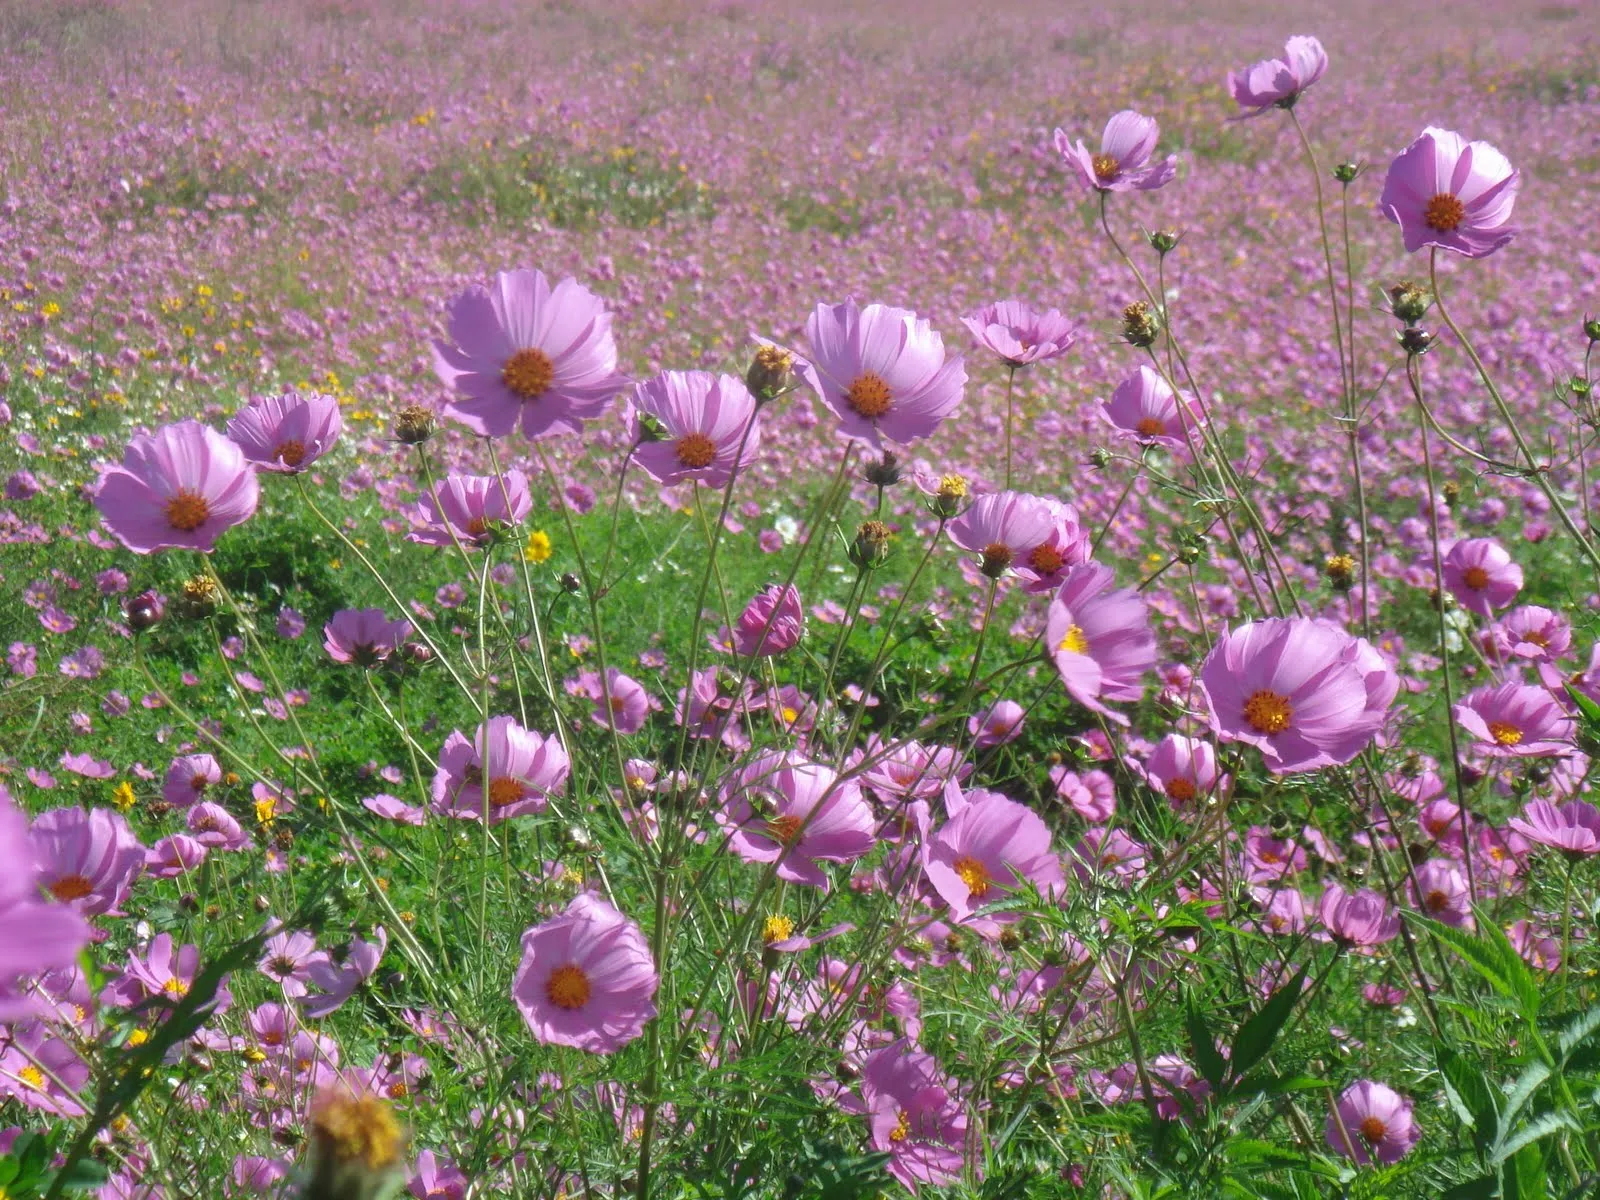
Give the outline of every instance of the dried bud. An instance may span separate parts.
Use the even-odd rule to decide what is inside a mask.
[[[198,620],[207,618],[214,614],[220,597],[220,593],[214,580],[209,575],[195,575],[184,582],[177,603],[178,612],[187,619]]]
[[[1432,335],[1423,330],[1416,328],[1407,328],[1399,333],[1399,344],[1410,356],[1419,356],[1427,352],[1432,342]]]
[[[848,556],[852,563],[862,569],[871,569],[881,565],[888,560],[892,535],[887,525],[879,521],[869,520],[859,526],[856,537],[849,548]]]
[[[576,594],[582,590],[582,583],[578,576],[571,572],[564,572],[560,578],[560,585],[564,591],[570,594]]]
[[[1338,164],[1332,169],[1333,177],[1343,185],[1350,185],[1362,172],[1362,164],[1351,161],[1346,161]]]
[[[154,627],[164,619],[166,608],[165,599],[157,592],[148,589],[125,602],[124,609],[129,627],[136,633],[145,631]]]
[[[1146,301],[1135,301],[1123,310],[1123,337],[1130,344],[1139,348],[1147,348],[1155,343],[1159,333],[1159,321],[1151,307]]]
[[[964,476],[952,473],[941,476],[937,491],[930,497],[927,507],[934,516],[948,520],[960,515],[968,506],[968,483]]]
[[[1174,249],[1182,239],[1183,233],[1177,229],[1169,228],[1146,232],[1146,239],[1157,254],[1163,257]]]
[[[992,543],[984,547],[981,554],[980,570],[986,577],[997,580],[1003,576],[1015,558],[1015,552],[1011,547],[1003,543]]]
[[[1460,485],[1453,481],[1446,481],[1442,486],[1441,491],[1446,504],[1452,508],[1456,506],[1460,499],[1461,493]]]
[[[747,387],[759,403],[770,401],[793,386],[793,355],[779,347],[772,345],[763,345],[758,350],[746,374],[745,381]]]
[[[398,442],[408,445],[416,445],[426,442],[435,432],[435,416],[433,411],[424,405],[412,404],[404,407],[397,413],[394,428],[394,436]]]
[[[1414,326],[1423,318],[1433,302],[1433,296],[1427,288],[1409,281],[1405,281],[1390,288],[1388,292],[1392,314],[1409,327]]]
[[[864,475],[867,482],[879,488],[887,488],[898,484],[903,477],[898,458],[893,452],[885,450],[880,461],[867,465]]]
[[[1327,557],[1324,562],[1323,571],[1331,586],[1340,591],[1348,590],[1353,584],[1358,564],[1355,558],[1348,554],[1335,554]]]

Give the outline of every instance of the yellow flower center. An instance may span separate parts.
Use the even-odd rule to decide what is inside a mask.
[[[937,495],[945,499],[960,499],[966,496],[968,489],[968,483],[964,476],[957,474],[947,474],[941,477]]]
[[[363,1096],[337,1095],[320,1103],[312,1116],[311,1133],[319,1153],[340,1164],[362,1164],[374,1172],[394,1165],[399,1159],[404,1143],[403,1133],[389,1106],[380,1096],[368,1094]]]
[[[968,890],[971,899],[982,899],[990,890],[992,881],[985,865],[979,860],[970,856],[964,856],[955,860],[954,869]]]
[[[82,875],[67,875],[48,885],[48,889],[54,898],[60,901],[70,901],[80,899],[89,895],[93,889],[92,882]]]
[[[1160,419],[1147,416],[1137,421],[1136,430],[1139,434],[1152,437],[1161,435],[1165,428],[1164,424]]]
[[[782,719],[785,725],[793,725],[799,718],[799,712],[791,706],[784,706],[781,711]]]
[[[39,1068],[30,1064],[22,1068],[18,1073],[19,1079],[31,1089],[41,1091],[45,1090],[45,1077]]]
[[[716,457],[717,448],[713,440],[704,433],[694,432],[679,439],[675,445],[675,451],[681,463],[691,469],[702,469],[710,465]]]
[[[280,444],[274,449],[273,457],[291,468],[298,467],[305,457],[306,451],[305,445],[300,441],[291,439]]]
[[[503,365],[501,376],[505,387],[523,401],[536,400],[549,389],[554,377],[554,367],[550,359],[541,349],[525,348],[516,351]]]
[[[1093,156],[1091,161],[1096,178],[1103,182],[1111,180],[1118,174],[1120,167],[1117,158],[1109,154],[1101,153]]]
[[[557,968],[548,979],[546,985],[546,995],[548,1000],[557,1007],[569,1011],[581,1008],[588,1002],[591,994],[591,985],[583,969],[575,963],[568,963]]]
[[[168,995],[176,998],[180,998],[188,993],[189,985],[185,982],[176,978],[170,978],[163,985],[163,991]]]
[[[1030,554],[1028,561],[1031,568],[1042,575],[1050,575],[1060,570],[1065,561],[1060,552],[1053,546],[1046,544],[1034,548]]]
[[[150,1034],[146,1029],[134,1029],[129,1035],[126,1044],[130,1048],[136,1048],[148,1042],[150,1038]]]
[[[869,420],[876,419],[886,414],[892,406],[892,393],[887,383],[875,373],[867,372],[857,377],[846,391],[844,397],[848,405],[859,415]]]
[[[1452,232],[1458,228],[1466,216],[1465,207],[1455,195],[1448,193],[1440,193],[1433,196],[1424,207],[1423,214],[1424,223],[1430,228],[1438,232]]]
[[[1495,742],[1499,745],[1509,747],[1518,745],[1523,739],[1523,732],[1515,725],[1501,721],[1491,721],[1486,724]]]
[[[804,821],[801,816],[790,814],[771,818],[766,823],[766,830],[769,837],[785,846],[793,845],[799,837]]]
[[[901,1110],[894,1128],[889,1132],[889,1141],[896,1143],[906,1140],[910,1134],[910,1122],[909,1115],[905,1110]]]
[[[766,917],[763,923],[763,942],[769,945],[786,940],[794,933],[794,920],[785,915],[779,913]]]
[[[1290,727],[1293,710],[1287,698],[1269,690],[1257,690],[1247,699],[1243,708],[1243,716],[1259,734],[1280,734]]]
[[[1195,784],[1187,778],[1174,778],[1166,783],[1165,788],[1166,796],[1180,803],[1186,803],[1193,800],[1196,794]]]
[[[522,800],[526,794],[526,786],[521,780],[509,777],[498,777],[491,781],[488,791],[490,807],[501,808]]]
[[[1463,572],[1462,581],[1468,587],[1474,590],[1482,590],[1489,584],[1489,575],[1486,569],[1480,566],[1473,566],[1468,568]]]
[[[165,505],[165,511],[169,524],[174,528],[183,532],[193,532],[208,520],[210,513],[208,501],[201,495],[189,488],[182,488],[169,497]]]
[[[1088,642],[1081,627],[1075,624],[1070,624],[1056,649],[1081,655],[1088,653]]]

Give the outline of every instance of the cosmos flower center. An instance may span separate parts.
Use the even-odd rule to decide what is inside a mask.
[[[1453,232],[1460,226],[1466,215],[1465,205],[1454,195],[1449,193],[1440,193],[1433,196],[1424,207],[1423,214],[1424,223],[1430,228],[1441,233]]]
[[[203,791],[209,784],[209,777],[203,774],[196,774],[191,777],[190,784],[191,788],[197,792]]]
[[[1271,690],[1258,690],[1250,695],[1243,706],[1243,714],[1248,723],[1260,734],[1280,734],[1290,727],[1293,709],[1287,698]]]
[[[387,1095],[392,1099],[403,1099],[410,1093],[407,1084],[402,1081],[396,1081],[387,1088]]]
[[[197,819],[191,826],[192,832],[220,832],[220,825],[216,818],[208,814]]]
[[[312,1135],[321,1150],[337,1163],[362,1163],[374,1172],[397,1161],[405,1140],[398,1122],[386,1103],[378,1095],[341,1096],[323,1104],[312,1119]]]
[[[1064,558],[1056,548],[1045,543],[1033,549],[1028,560],[1030,567],[1042,575],[1050,575],[1060,570],[1064,564]]]
[[[483,516],[475,516],[468,521],[465,527],[467,533],[474,537],[482,537],[488,530],[488,519]]]
[[[769,945],[786,940],[794,933],[794,920],[783,914],[775,914],[766,917],[763,923],[763,942]]]
[[[888,1135],[890,1142],[897,1143],[905,1141],[910,1135],[910,1117],[907,1111],[901,1110],[898,1115],[897,1123]]]
[[[1486,569],[1480,566],[1473,566],[1468,568],[1463,572],[1462,581],[1469,588],[1476,590],[1481,590],[1488,586],[1489,580],[1489,575]]]
[[[169,978],[163,985],[163,991],[171,996],[180,998],[188,993],[189,985],[182,980],[175,978]]]
[[[1174,778],[1166,783],[1165,792],[1168,797],[1181,803],[1186,803],[1194,799],[1196,792],[1195,784],[1187,778]]]
[[[48,885],[48,890],[58,901],[70,901],[80,899],[89,895],[93,889],[92,882],[83,876],[74,874],[63,877]]]
[[[37,1067],[31,1064],[22,1068],[18,1073],[18,1077],[25,1085],[34,1090],[41,1091],[45,1090],[45,1078],[42,1071]]]
[[[1164,430],[1164,424],[1159,418],[1148,416],[1137,421],[1136,430],[1139,434],[1146,436],[1160,436]]]
[[[550,388],[554,375],[554,367],[548,355],[542,350],[530,347],[517,350],[504,364],[502,370],[502,381],[508,390],[522,400],[527,401],[538,399]]]
[[[1430,891],[1424,896],[1425,906],[1431,911],[1438,911],[1448,906],[1448,895],[1441,890],[1435,889]]]
[[[1535,631],[1527,631],[1520,635],[1519,642],[1523,644],[1531,644],[1543,649],[1548,648],[1550,639],[1542,633]]]
[[[1014,556],[1014,550],[1003,543],[996,542],[985,546],[982,551],[981,571],[990,578],[997,578],[1012,563]]]
[[[575,963],[567,963],[553,971],[546,984],[546,995],[548,1000],[557,1007],[570,1011],[583,1007],[589,1000],[591,993],[591,985],[583,969]]]
[[[1096,178],[1101,181],[1108,181],[1112,179],[1119,173],[1120,165],[1117,157],[1104,153],[1093,155],[1091,163]]]
[[[290,439],[276,446],[273,452],[273,458],[281,461],[285,466],[293,468],[299,466],[304,459],[306,452],[306,446],[299,440]]]
[[[1057,646],[1057,650],[1082,655],[1087,653],[1089,646],[1087,639],[1081,627],[1076,624],[1070,624]]]
[[[267,965],[267,974],[285,977],[291,975],[296,971],[298,964],[294,959],[285,955],[280,955],[271,959]]]
[[[982,899],[991,888],[991,878],[985,865],[979,860],[969,855],[957,859],[953,865],[955,871],[967,888],[971,899]]]
[[[802,817],[794,814],[788,814],[769,819],[766,824],[768,836],[785,846],[793,845],[799,836],[804,822]]]
[[[208,500],[190,488],[180,488],[165,503],[165,511],[169,524],[174,528],[184,532],[192,532],[205,523],[211,515]]]
[[[501,808],[523,799],[526,791],[524,783],[518,779],[510,777],[496,777],[490,784],[488,791],[490,807]]]
[[[694,432],[679,439],[675,445],[675,451],[681,463],[691,469],[701,469],[710,465],[716,457],[717,447],[713,440],[704,433]]]
[[[941,477],[938,489],[938,495],[945,499],[960,499],[966,496],[968,489],[968,484],[966,478],[958,474],[946,474]]]
[[[1510,723],[1501,721],[1492,721],[1487,723],[1488,730],[1496,743],[1502,746],[1517,746],[1523,739],[1523,732],[1516,726]]]
[[[859,415],[869,420],[881,417],[887,413],[892,405],[892,393],[888,384],[876,373],[866,372],[856,377],[845,393],[844,397],[849,406]]]
[[[792,725],[799,719],[799,713],[794,707],[785,706],[781,711],[781,715],[783,720],[786,725]]]

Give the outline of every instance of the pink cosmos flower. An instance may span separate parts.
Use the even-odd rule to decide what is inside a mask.
[[[1443,561],[1444,583],[1462,607],[1482,616],[1493,617],[1493,610],[1510,603],[1523,586],[1523,570],[1500,544],[1492,538],[1461,539],[1453,544]]]
[[[162,795],[167,803],[178,809],[187,809],[202,799],[208,789],[221,782],[224,776],[221,767],[213,755],[202,753],[179,756],[172,761],[164,777]]]
[[[464,1173],[453,1163],[436,1155],[433,1151],[424,1149],[417,1155],[416,1168],[407,1185],[407,1190],[415,1200],[465,1200],[470,1181]]]
[[[664,371],[636,387],[631,400],[628,420],[630,441],[636,446],[633,457],[650,476],[667,485],[693,480],[713,488],[723,488],[735,473],[749,466],[757,457],[760,435],[756,401],[742,381],[730,375],[716,375],[703,371]]]
[[[278,473],[294,473],[304,470],[333,447],[342,432],[342,419],[337,398],[328,395],[288,393],[284,395],[255,397],[230,419],[227,429],[228,436],[244,453],[245,457],[263,470]]]
[[[1585,801],[1574,799],[1558,807],[1546,800],[1533,800],[1526,805],[1521,815],[1510,820],[1509,826],[1531,842],[1556,849],[1573,858],[1590,856],[1600,852],[1600,809]]]
[[[129,1008],[153,996],[163,996],[174,1005],[187,995],[202,965],[199,947],[190,943],[176,947],[170,934],[162,933],[153,937],[143,957],[130,951],[124,973],[101,993],[104,1003]],[[211,1012],[223,1012],[232,998],[223,990],[209,1008]]]
[[[261,972],[278,983],[287,997],[301,997],[307,994],[306,982],[310,979],[313,968],[328,961],[326,952],[317,949],[314,935],[309,932],[281,930],[268,938],[263,948],[263,954],[257,965]]]
[[[813,353],[803,377],[838,417],[843,435],[866,442],[881,453],[884,439],[903,445],[929,436],[960,402],[967,377],[962,356],[946,357],[941,336],[924,320],[909,310],[876,304],[859,307],[852,298],[837,306],[819,304],[808,320],[805,332]]]
[[[1421,1137],[1413,1119],[1411,1102],[1383,1084],[1363,1079],[1350,1085],[1339,1096],[1335,1113],[1330,1113],[1325,1126],[1325,1139],[1330,1147],[1364,1166],[1372,1162],[1391,1164],[1406,1156]]]
[[[965,922],[984,906],[1006,898],[1023,883],[1030,883],[1046,894],[1060,892],[1065,882],[1060,859],[1051,849],[1050,832],[1040,817],[1028,808],[997,793],[983,792],[956,812],[925,844],[923,866],[929,883],[949,907],[951,920]],[[986,918],[988,925],[1017,920],[1017,913],[1000,913]]]
[[[1115,587],[1115,572],[1101,564],[1087,563],[1071,568],[1047,612],[1045,634],[1047,648],[1069,694],[1076,702],[1121,724],[1127,724],[1127,718],[1106,708],[1103,701],[1136,701],[1143,695],[1142,678],[1156,663],[1156,642],[1150,629],[1148,607],[1133,589]]]
[[[1070,350],[1077,340],[1078,330],[1076,325],[1053,307],[1041,313],[1021,300],[1006,300],[984,306],[971,316],[961,318],[977,343],[994,353],[1008,366],[1014,369],[1056,358]]]
[[[0,1095],[7,1096],[29,1109],[64,1118],[84,1116],[84,1109],[73,1097],[83,1094],[90,1080],[90,1068],[66,1039],[55,1035],[42,1022],[31,1022],[13,1031],[0,1051]]]
[[[777,751],[765,751],[755,756],[730,779],[724,790],[724,808],[718,817],[733,850],[748,862],[778,863],[776,874],[780,880],[828,890],[831,882],[819,863],[854,861],[875,847],[875,819],[855,780],[841,779],[831,768]]]
[[[1508,613],[1491,629],[1485,654],[1496,662],[1508,657],[1541,662],[1567,657],[1572,643],[1571,625],[1566,617],[1548,608],[1537,605],[1523,605]]]
[[[1382,895],[1365,888],[1349,894],[1337,884],[1329,884],[1318,903],[1317,914],[1320,922],[1334,940],[1349,946],[1371,947],[1391,940],[1399,934],[1399,919]]]
[[[1510,222],[1521,175],[1496,148],[1482,141],[1468,143],[1459,134],[1430,126],[1392,161],[1378,205],[1384,215],[1401,226],[1405,249],[1410,253],[1426,247],[1442,248],[1473,258],[1481,258],[1508,244],[1518,231]]]
[[[939,794],[950,780],[964,777],[971,771],[971,765],[962,763],[960,753],[951,747],[925,744],[910,739],[886,744],[874,738],[866,746],[867,769],[860,776],[861,782],[886,799],[928,799]]]
[[[980,495],[963,514],[949,523],[947,532],[956,545],[980,556],[980,569],[987,578],[999,579],[1020,563],[1028,562],[1037,547],[1046,545],[1055,530],[1057,513],[1040,497],[1014,490]],[[1042,564],[1059,570],[1060,562],[1053,558]]]
[[[0,875],[0,996],[11,992],[18,977],[70,966],[89,937],[89,929],[82,916],[69,906],[40,899],[38,872],[33,867],[34,856],[27,823],[5,786],[0,784],[0,859],[7,867]],[[13,1019],[20,1014],[8,999],[0,999],[0,1021]]]
[[[1222,740],[1246,742],[1261,751],[1272,773],[1305,771],[1350,761],[1365,747],[1383,723],[1388,706],[1379,702],[1388,690],[1388,676],[1368,668],[1357,640],[1331,624],[1301,618],[1272,618],[1243,624],[1220,637],[1202,667],[1200,686],[1208,702],[1210,726]]]
[[[1153,162],[1152,158],[1159,135],[1159,125],[1155,120],[1131,110],[1124,110],[1112,116],[1105,127],[1099,153],[1091,153],[1081,139],[1074,144],[1060,128],[1054,131],[1054,146],[1076,173],[1085,188],[1101,192],[1146,191],[1158,189],[1175,178],[1177,163],[1175,155]]]
[[[552,287],[540,270],[522,269],[498,273],[492,291],[477,287],[458,296],[450,305],[450,343],[434,342],[434,368],[441,381],[457,395],[445,411],[476,433],[494,438],[508,434],[519,425],[528,439],[580,432],[583,421],[598,418],[626,380],[617,370],[617,352],[611,331],[611,317],[600,298],[569,276]]]
[[[210,849],[219,849],[231,851],[243,850],[251,846],[252,840],[236,819],[218,804],[203,801],[188,810],[186,821],[189,832],[202,845]]]
[[[743,610],[731,635],[733,650],[741,657],[769,657],[787,652],[798,644],[804,631],[805,616],[799,592],[794,586],[771,585],[756,594]]]
[[[1024,710],[1020,704],[1007,699],[1001,699],[984,711],[969,718],[967,727],[977,749],[985,749],[1013,741],[1022,735],[1024,717]]]
[[[571,768],[568,757],[557,739],[524,729],[511,716],[499,716],[479,726],[473,742],[457,730],[451,733],[442,747],[432,785],[434,811],[469,820],[481,819],[486,807],[490,823],[545,811],[549,796],[561,793]]]
[[[1452,860],[1436,858],[1428,860],[1415,869],[1412,900],[1416,907],[1431,917],[1453,927],[1472,928],[1476,925],[1471,910],[1471,890],[1463,868]]]
[[[199,868],[209,853],[206,845],[188,834],[180,833],[161,838],[146,853],[144,866],[146,874],[156,879],[170,879],[188,875]]]
[[[1241,108],[1249,110],[1245,116],[1257,116],[1274,106],[1282,108],[1292,107],[1302,93],[1319,80],[1327,70],[1328,60],[1325,50],[1315,37],[1299,35],[1288,38],[1283,59],[1261,60],[1242,72],[1230,72],[1227,81],[1230,93]]]
[[[387,934],[381,926],[374,930],[374,938],[371,942],[353,937],[342,960],[336,962],[330,957],[311,963],[306,980],[321,990],[323,994],[302,999],[302,1009],[306,1016],[315,1019],[329,1015],[343,1005],[375,971],[387,946]]]
[[[562,914],[526,931],[522,939],[522,957],[512,988],[513,999],[537,1040],[606,1055],[635,1039],[657,1011],[652,1001],[660,981],[646,940],[639,926],[593,893],[580,892]]]
[[[1114,783],[1110,775],[1098,769],[1080,774],[1062,765],[1051,768],[1049,777],[1057,796],[1068,804],[1076,815],[1087,821],[1098,824],[1109,820],[1116,810],[1116,795]]]
[[[324,627],[324,647],[330,658],[339,663],[371,668],[387,660],[411,636],[413,629],[411,622],[403,618],[391,622],[382,608],[338,610]]]
[[[870,1054],[863,1065],[859,1102],[852,1100],[844,1106],[865,1115],[870,1123],[873,1149],[890,1154],[887,1172],[913,1192],[921,1185],[944,1187],[960,1182],[967,1157],[968,1119],[953,1082],[941,1072],[937,1061],[903,1038]]]
[[[1476,749],[1491,757],[1532,757],[1569,754],[1573,752],[1574,722],[1559,702],[1543,688],[1515,682],[1476,688],[1454,706],[1453,713],[1458,724],[1476,739]]]
[[[1181,406],[1172,390],[1158,372],[1146,364],[1141,367],[1121,381],[1102,405],[1102,417],[1126,436],[1146,445],[1161,445],[1172,448],[1188,445],[1188,438],[1197,436],[1204,418],[1198,402],[1187,398]]]
[[[165,549],[193,549],[209,553],[220,533],[247,520],[256,510],[259,488],[256,472],[237,445],[212,429],[192,419],[165,426],[152,435],[135,435],[127,446],[121,466],[104,468],[94,491],[94,502],[113,535],[134,553],[146,554]]]
[[[532,504],[525,475],[515,469],[504,472],[502,477],[452,474],[437,486],[437,500],[431,494],[424,497],[413,518],[418,527],[407,535],[407,540],[435,546],[451,546],[458,540],[463,546],[474,547],[488,544],[494,525],[519,525],[531,510]]]
[[[51,896],[87,917],[114,912],[127,898],[133,881],[144,866],[145,850],[124,818],[110,809],[57,808],[36,816],[28,832],[40,884]]]
[[[606,682],[603,687],[598,672],[582,672],[578,684],[580,691],[595,703],[589,718],[603,728],[615,727],[618,733],[626,735],[638,732],[647,721],[652,707],[650,695],[642,685],[616,668],[608,667],[606,674]]]
[[[1211,793],[1219,780],[1215,750],[1208,741],[1170,732],[1160,741],[1142,767],[1146,780],[1165,795],[1174,811],[1180,810]]]

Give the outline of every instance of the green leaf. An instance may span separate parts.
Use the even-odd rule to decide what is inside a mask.
[[[1328,1081],[1304,1074],[1281,1076],[1265,1073],[1250,1075],[1237,1083],[1233,1090],[1234,1094],[1244,1096],[1262,1093],[1277,1095],[1306,1091],[1328,1089],[1332,1086]]]
[[[1227,1068],[1222,1056],[1216,1048],[1215,1040],[1191,993],[1186,999],[1185,1014],[1186,1028],[1195,1064],[1201,1075],[1214,1091],[1221,1092]]]
[[[1489,982],[1494,989],[1514,1003],[1520,1015],[1530,1024],[1535,1020],[1540,1003],[1540,988],[1531,971],[1504,934],[1485,912],[1475,910],[1480,932],[1476,934],[1450,926],[1409,910],[1403,910],[1404,917],[1425,930],[1445,945]]]
[[[1600,705],[1568,681],[1565,686],[1567,692],[1578,708],[1583,717],[1588,728],[1593,731],[1600,731]]]
[[[1476,1178],[1454,1186],[1442,1193],[1440,1200],[1496,1200],[1500,1181],[1498,1174],[1491,1174]]]
[[[1516,1117],[1535,1092],[1551,1075],[1551,1068],[1542,1061],[1535,1060],[1526,1067],[1513,1084],[1506,1097],[1500,1123],[1501,1132],[1497,1141],[1503,1139],[1506,1132],[1510,1130]]]
[[[1274,991],[1259,1010],[1246,1019],[1240,1028],[1233,1043],[1229,1066],[1234,1079],[1240,1078],[1269,1052],[1280,1031],[1302,997],[1304,984],[1309,968],[1309,962],[1286,984]]]
[[[1559,1032],[1556,1038],[1556,1044],[1560,1063],[1564,1065],[1574,1052],[1584,1045],[1600,1028],[1600,1004],[1577,1016]]]
[[[1502,1172],[1503,1200],[1545,1200],[1548,1194],[1546,1186],[1546,1173],[1542,1151],[1535,1145],[1527,1145],[1506,1164]]]
[[[1436,1050],[1436,1060],[1448,1100],[1463,1124],[1474,1130],[1474,1138],[1480,1153],[1486,1152],[1496,1134],[1499,1124],[1499,1090],[1479,1067],[1451,1048],[1441,1045]]]
[[[1506,1140],[1497,1142],[1491,1153],[1491,1162],[1497,1165],[1516,1154],[1520,1150],[1553,1133],[1563,1130],[1578,1130],[1579,1126],[1568,1114],[1560,1112],[1548,1112],[1535,1118]]]

